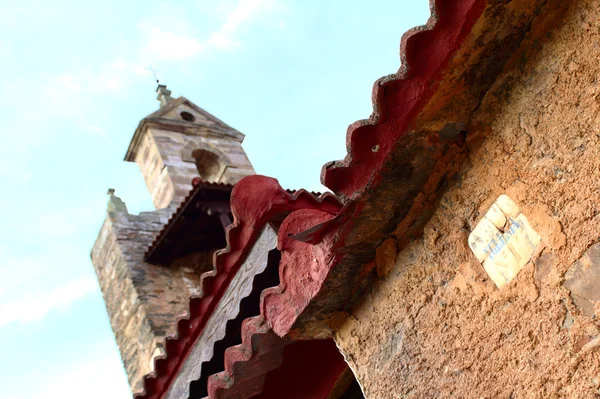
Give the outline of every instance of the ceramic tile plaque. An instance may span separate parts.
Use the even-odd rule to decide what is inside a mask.
[[[532,229],[527,219],[521,212],[518,206],[506,195],[501,195],[496,201],[471,233],[468,240],[469,246],[490,277],[499,289],[511,281],[530,260],[541,240],[540,236]]]

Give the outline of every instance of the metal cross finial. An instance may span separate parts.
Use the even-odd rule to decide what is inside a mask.
[[[157,75],[158,72],[162,72],[158,69],[157,69],[150,64],[148,67],[145,67],[146,70],[150,71],[153,75],[155,79],[157,84],[159,84],[160,83]]]

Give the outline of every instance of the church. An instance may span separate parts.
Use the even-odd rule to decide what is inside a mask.
[[[135,399],[265,398],[355,399],[360,398],[504,398],[552,397],[591,398],[600,397],[600,63],[600,0],[432,0],[428,25],[408,31],[401,39],[400,71],[374,82],[372,116],[351,124],[346,134],[346,158],[324,164],[320,180],[330,191],[316,194],[297,187],[281,187],[276,179],[256,174],[242,146],[244,135],[186,98],[173,98],[165,84],[157,87],[160,109],[140,121],[124,159],[138,164],[157,209],[134,216],[111,188],[105,219],[91,253],[110,321]]]

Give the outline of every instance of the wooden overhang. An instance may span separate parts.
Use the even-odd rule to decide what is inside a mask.
[[[183,202],[175,211],[167,223],[157,235],[145,254],[145,259],[148,263],[169,265],[176,258],[182,257],[190,253],[224,248],[226,244],[225,237],[225,229],[232,221],[230,206],[230,198],[233,185],[217,183],[209,183],[197,178],[192,181],[193,188]]]

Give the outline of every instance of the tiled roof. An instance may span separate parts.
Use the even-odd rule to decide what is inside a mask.
[[[169,242],[165,242],[169,235],[175,233],[174,231],[177,227],[178,221],[182,219],[183,215],[187,213],[198,213],[197,202],[203,199],[210,199],[216,202],[222,202],[227,205],[229,204],[229,198],[233,185],[229,184],[204,182],[199,177],[192,181],[193,188],[179,206],[178,206],[162,229],[157,233],[153,241],[145,252],[144,258],[151,263],[165,263],[159,261],[164,258],[162,253],[168,251],[168,248],[162,248],[169,246]],[[200,211],[206,211],[209,209],[200,209]],[[218,235],[219,231],[214,233]]]
[[[163,227],[155,236],[145,253],[144,258],[151,263],[162,263],[157,261],[161,255],[156,252],[160,252],[163,241],[167,236],[177,222],[189,208],[194,207],[194,200],[199,198],[205,191],[210,197],[210,190],[218,189],[223,191],[227,191],[230,193],[233,188],[232,184],[206,182],[196,177],[192,182],[192,189],[171,215]],[[293,196],[298,190],[285,189],[285,191]],[[310,194],[316,197],[320,197],[323,193],[311,191]],[[227,202],[229,202],[229,196],[227,196]]]

